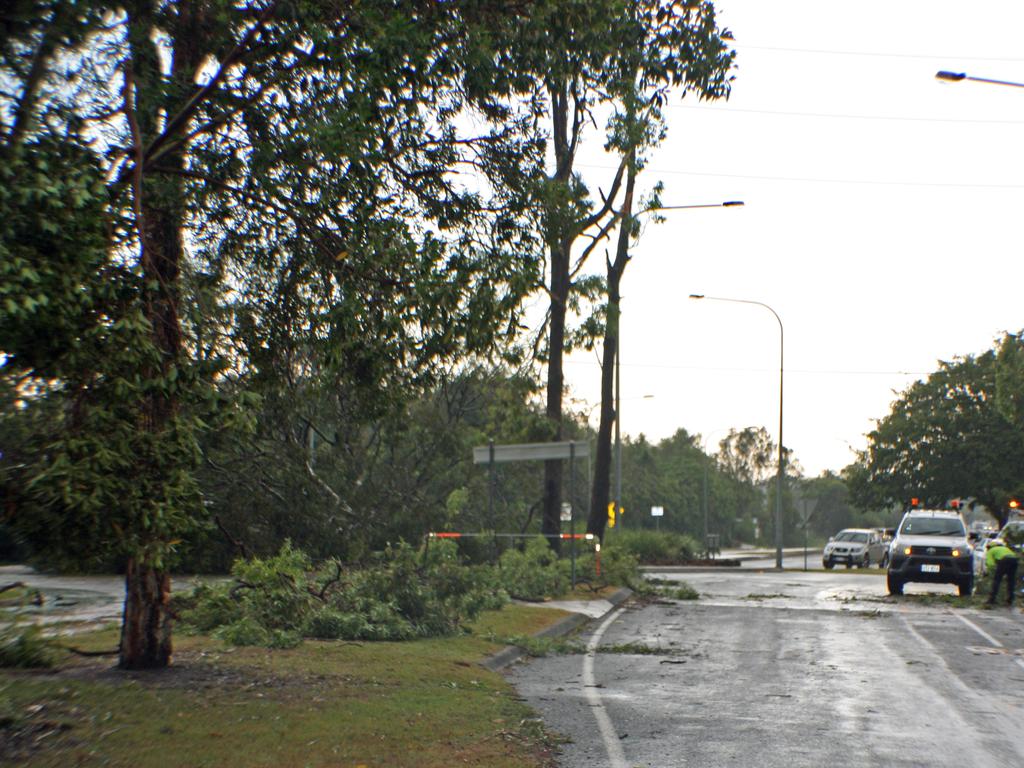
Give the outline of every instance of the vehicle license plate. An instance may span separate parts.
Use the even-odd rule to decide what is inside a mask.
[[[940,566],[937,564],[921,564],[921,571],[925,573],[940,573]]]

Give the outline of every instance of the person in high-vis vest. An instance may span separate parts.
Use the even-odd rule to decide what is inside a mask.
[[[1001,539],[995,539],[989,544],[985,558],[987,570],[993,574],[993,582],[991,592],[987,601],[987,605],[994,605],[1003,578],[1007,578],[1007,604],[1012,606],[1014,599],[1014,592],[1018,563],[1018,557],[1016,552],[1005,544]]]

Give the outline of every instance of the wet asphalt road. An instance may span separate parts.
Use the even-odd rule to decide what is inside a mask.
[[[582,639],[611,652],[546,657],[512,667],[507,675],[550,728],[568,738],[560,764],[565,768],[704,766],[785,766],[1004,767],[1024,765],[1024,617],[1019,610],[952,610],[940,605],[926,606],[886,597],[883,571],[795,572],[743,568],[726,572],[661,573],[658,577],[685,581],[702,593],[699,601],[660,601],[643,606],[633,604],[592,624]],[[952,586],[908,585],[908,592],[953,594]]]

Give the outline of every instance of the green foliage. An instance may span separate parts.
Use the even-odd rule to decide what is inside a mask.
[[[299,627],[311,610],[314,598],[307,589],[307,575],[312,567],[309,558],[286,541],[276,556],[268,558],[255,558],[236,561],[231,573],[238,585],[233,589],[243,616],[270,630]]]
[[[57,565],[112,564],[129,555],[159,569],[169,563],[176,541],[193,529],[202,512],[197,485],[190,471],[199,459],[195,436],[199,415],[181,412],[166,418],[158,429],[143,428],[155,401],[171,398],[190,405],[200,391],[195,371],[164,367],[143,312],[145,290],[134,273],[122,267],[109,249],[108,232],[111,211],[96,157],[70,139],[43,137],[11,154],[11,163],[0,168],[0,348],[6,356],[0,377],[6,408],[1,423],[6,434],[24,434],[23,423],[32,425],[31,433],[14,442],[0,470],[0,478],[18,503],[9,524],[35,551]]]
[[[505,637],[491,637],[493,641],[515,646],[519,648],[530,657],[539,658],[554,655],[560,655],[577,654],[585,652],[585,646],[576,639],[565,637],[544,637],[517,635]]]
[[[1007,333],[997,342],[995,367],[996,405],[999,411],[1006,419],[1020,428],[1024,427],[1024,331],[1013,334]]]
[[[58,653],[52,642],[43,636],[41,628],[37,625],[24,626],[16,622],[0,629],[0,667],[17,668],[51,668],[57,663]]]
[[[709,532],[719,534],[722,547],[739,540],[753,541],[751,526],[744,528],[742,521],[765,517],[765,496],[753,484],[748,475],[734,472],[734,467],[728,459],[728,446],[721,446],[718,455],[707,455],[702,448],[701,435],[692,435],[682,430],[654,445],[641,435],[637,440],[624,440],[622,448],[622,493],[625,510],[624,525],[606,532],[606,541],[612,541],[619,532],[656,529],[697,537],[703,536],[705,504]],[[659,522],[650,517],[651,506],[663,506],[665,513]],[[698,553],[702,548],[696,543],[692,551]]]
[[[172,597],[172,610],[189,629],[201,633],[209,633],[220,627],[234,624],[243,618],[243,610],[240,601],[236,598],[227,584],[221,583],[215,584],[198,582],[190,591],[175,593]]]
[[[628,587],[636,591],[644,589],[645,581],[640,571],[636,556],[625,548],[618,547],[604,547],[600,554],[600,573],[598,573],[598,559],[595,552],[588,552],[577,557],[576,568],[577,582],[588,585],[591,590],[596,591],[612,586]],[[564,558],[563,563],[567,564]]]
[[[123,319],[117,305],[122,298],[114,287],[101,281],[100,271],[110,268],[106,248],[107,204],[104,183],[95,155],[66,137],[46,137],[5,157],[0,164],[0,348],[8,357],[6,363],[46,379],[77,373],[75,347],[87,347],[78,354],[94,354],[100,350],[88,348],[95,335],[116,330],[110,327]]]
[[[686,601],[698,600],[700,596],[698,591],[688,584],[684,583],[680,583],[677,587],[668,590],[667,593],[672,599]]]
[[[659,532],[648,530],[632,530],[628,529],[615,531],[607,537],[602,555],[619,551],[627,552],[640,563],[646,565],[665,565],[680,564],[694,559],[700,550],[700,544],[690,536],[673,532]]]
[[[568,590],[571,578],[565,567],[568,563],[560,560],[543,537],[527,539],[522,550],[510,549],[501,554],[498,567],[501,584],[512,597],[525,600],[540,600],[560,595]]]
[[[485,609],[498,608],[508,600],[489,568],[461,565],[451,542],[443,542],[422,554],[403,544],[386,549],[369,567],[345,570],[338,561],[329,561],[314,569],[308,557],[287,542],[275,556],[236,561],[231,582],[201,586],[188,596],[179,597],[175,607],[183,624],[193,631],[210,632],[232,644],[289,647],[303,637],[354,640],[400,640],[453,634]]]
[[[891,411],[868,436],[869,447],[862,465],[849,474],[852,496],[860,506],[906,506],[912,497],[919,498],[924,506],[944,508],[951,498],[973,498],[1005,522],[1005,503],[1024,488],[1024,433],[1005,418],[997,403],[997,359],[993,351],[940,363],[938,370],[924,380],[915,382],[893,403]]]

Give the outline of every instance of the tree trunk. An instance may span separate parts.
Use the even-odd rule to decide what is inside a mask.
[[[570,283],[570,244],[561,241],[557,246],[551,248],[551,311],[549,335],[549,354],[546,396],[546,416],[552,427],[551,440],[560,441],[563,435],[562,414],[562,399],[564,384],[563,360],[566,308]],[[542,521],[542,531],[555,551],[559,553],[561,527],[560,516],[561,506],[562,460],[547,460],[544,465],[544,487]]]
[[[194,2],[178,3],[179,37],[174,42],[170,77],[177,87],[167,87],[154,37],[153,7],[141,6],[129,20],[130,62],[125,98],[126,113],[135,143],[133,185],[135,223],[139,245],[139,262],[144,283],[143,312],[151,326],[153,344],[160,353],[160,361],[144,374],[148,379],[164,379],[181,363],[182,333],[178,309],[181,267],[186,257],[182,233],[185,211],[185,192],[180,172],[187,166],[181,147],[166,153],[160,163],[172,172],[165,174],[149,172],[145,166],[145,149],[154,141],[161,128],[160,114],[176,114],[195,87],[191,81],[202,59],[201,25]],[[129,670],[168,666],[171,657],[170,582],[168,572],[155,569],[136,553],[129,560],[120,651],[120,666]],[[140,409],[138,428],[158,437],[178,415],[178,398],[155,387]]]
[[[600,421],[598,429],[590,510],[587,531],[603,542],[608,517],[607,511],[610,500],[610,486],[612,463],[612,432],[613,424],[618,415],[615,410],[613,387],[618,345],[619,280],[617,274],[613,280],[614,270],[609,269],[608,298],[608,317],[602,353]]]
[[[145,669],[164,668],[170,664],[172,650],[171,634],[172,622],[169,608],[170,594],[170,575],[166,572],[153,569],[141,564],[136,558],[129,558],[126,575],[126,591],[121,634],[119,666],[124,669]]]
[[[557,213],[548,224],[546,235],[550,257],[550,318],[548,352],[548,371],[546,391],[546,416],[551,426],[550,440],[558,441],[563,438],[562,403],[564,384],[563,359],[566,313],[571,285],[570,271],[572,239]],[[569,127],[570,99],[568,83],[563,80],[548,84],[552,103],[552,141],[556,164],[553,180],[566,186],[572,177],[573,145]],[[560,552],[561,544],[559,536],[561,529],[560,515],[561,505],[562,465],[561,460],[547,460],[544,465],[544,475],[542,509],[542,532],[555,552]]]
[[[629,259],[629,241],[632,224],[632,206],[636,174],[634,157],[629,157],[627,181],[621,214],[615,261],[607,263],[608,300],[607,317],[602,354],[600,419],[598,431],[590,509],[587,531],[603,542],[607,519],[607,510],[610,499],[611,453],[611,436],[613,424],[619,417],[613,398],[613,387],[620,340],[620,289],[621,279]],[[621,506],[621,499],[616,500]]]

